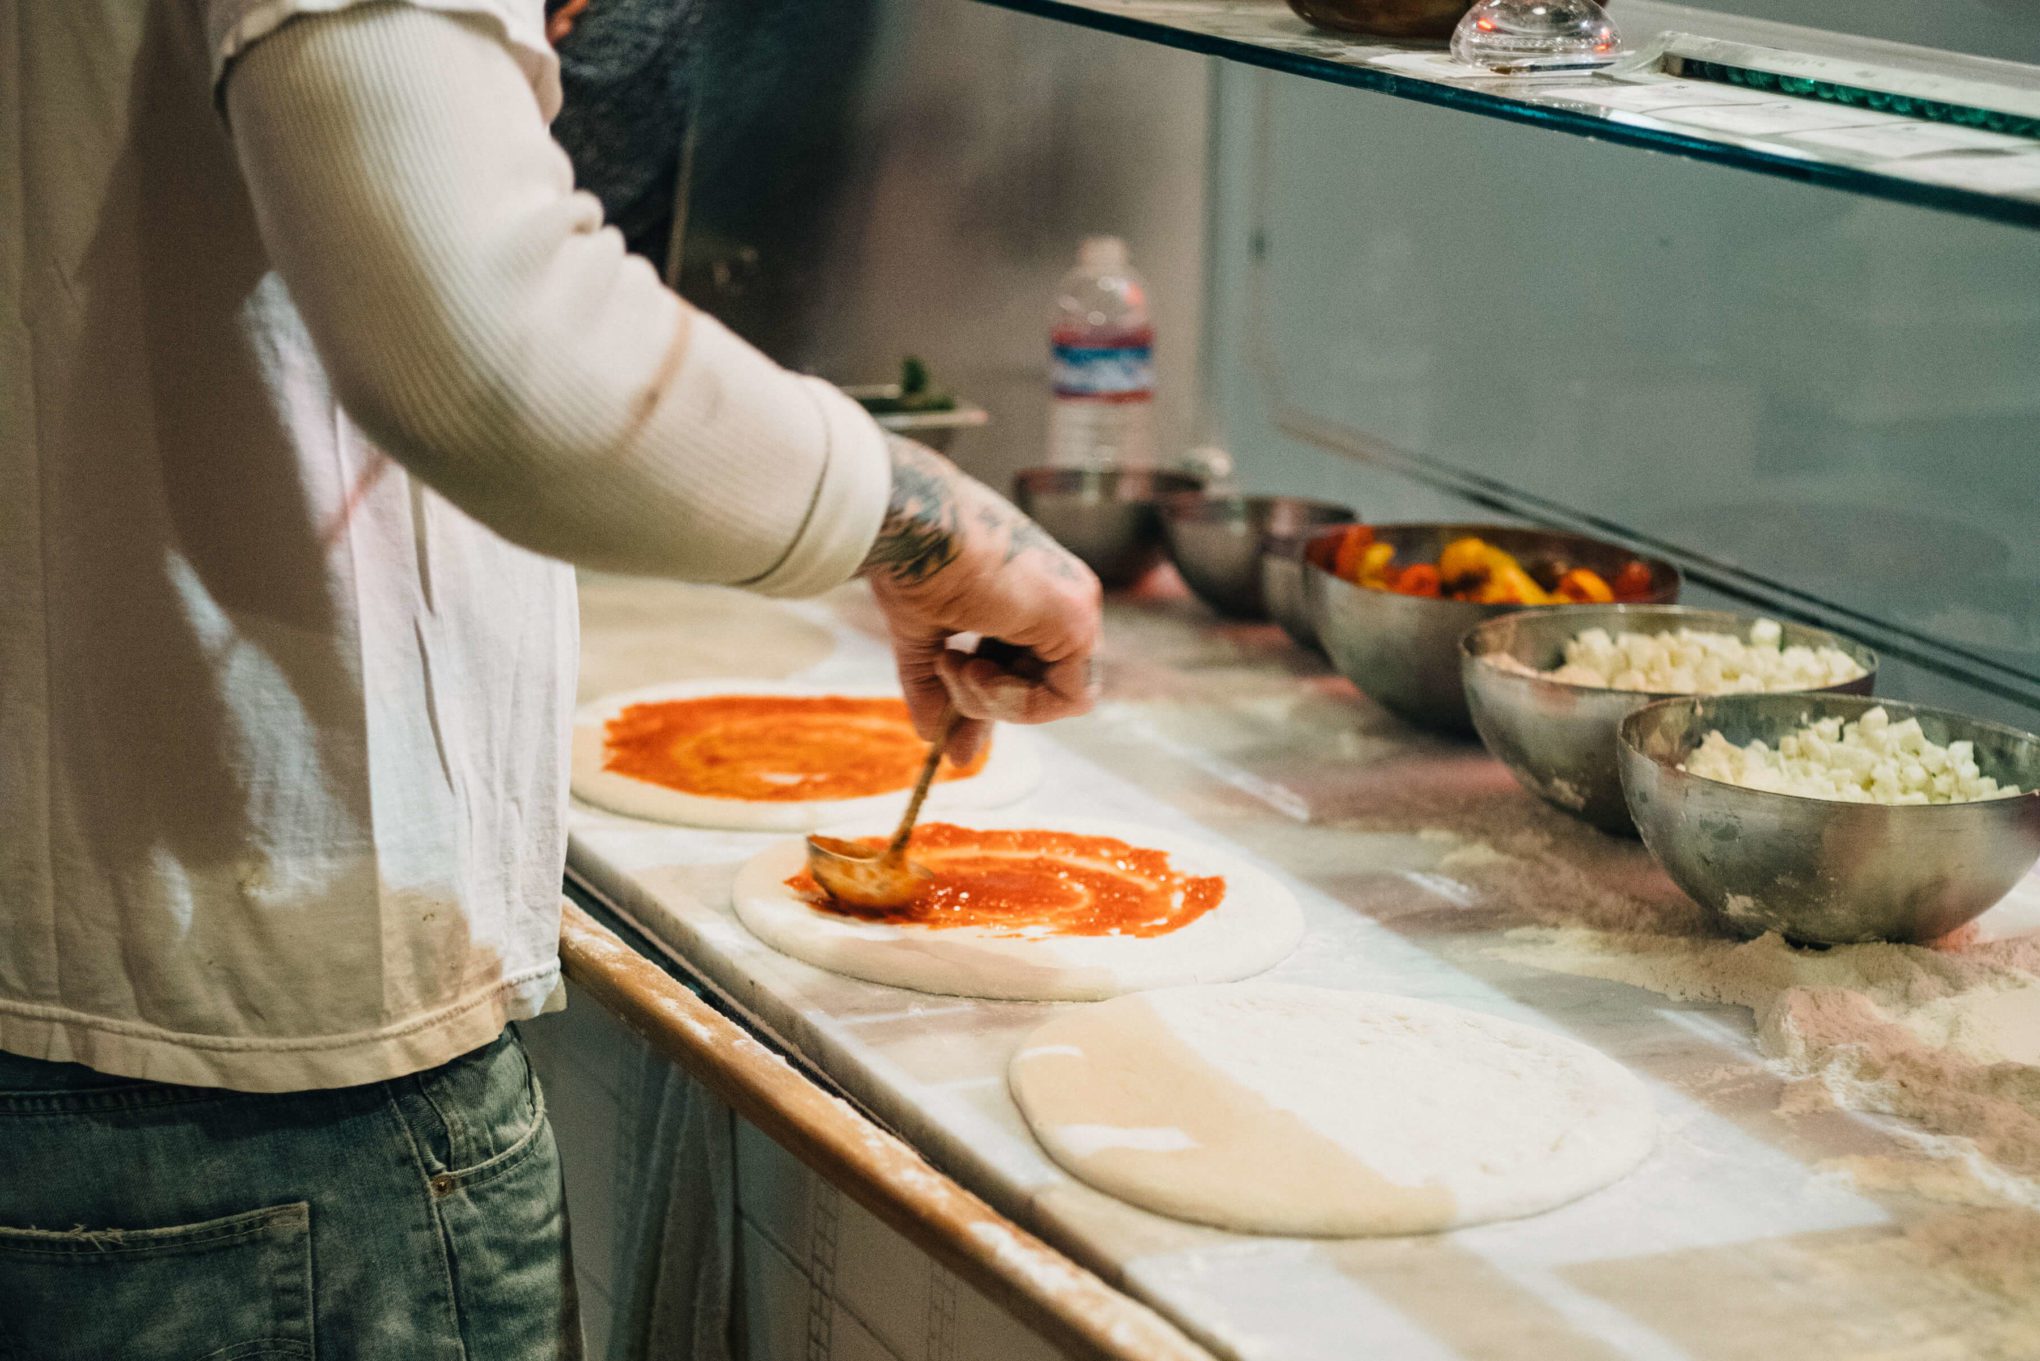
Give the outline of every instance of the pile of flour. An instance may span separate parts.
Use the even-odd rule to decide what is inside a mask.
[[[1544,970],[1623,982],[1683,1001],[1737,1005],[1752,1011],[1758,1053],[1786,1083],[1786,1115],[1829,1107],[1898,1118],[1891,1131],[1922,1156],[1879,1162],[1858,1158],[1832,1166],[1858,1181],[1956,1203],[2040,1209],[2040,878],[2029,879],[1979,922],[1930,946],[1881,944],[1799,949],[1775,934],[1748,941],[1725,938],[1705,913],[1663,879],[1640,846],[1601,837],[1582,842],[1537,810],[1474,798],[1476,817],[1440,806],[1413,810],[1422,821],[1408,831],[1441,851],[1431,871],[1467,885],[1473,900],[1503,906],[1537,924],[1506,930],[1494,954]]]
[[[1499,955],[1534,967],[1634,984],[1680,1000],[1734,1004],[1753,1011],[1758,1050],[1783,1077],[1807,1085],[1789,1090],[1798,1110],[1820,1097],[1846,1109],[1903,1118],[1942,1142],[1919,1141],[1922,1149],[1963,1166],[1974,1187],[1949,1184],[1947,1168],[1932,1169],[1906,1188],[1942,1198],[2040,1207],[2040,936],[1944,948],[1878,944],[1812,950],[1793,947],[1774,934],[1746,942],[1564,927],[1525,927],[1508,933]],[[1851,1170],[1870,1180],[1894,1175],[1858,1160]]]
[[[1542,813],[1477,797],[1474,817],[1446,805],[1412,810],[1420,821],[1407,831],[1440,849],[1431,871],[1469,886],[1473,900],[1502,906],[1537,923],[1505,931],[1496,955],[1540,969],[1629,983],[1677,1000],[1742,1006],[1752,1011],[1758,1053],[1786,1084],[1786,1115],[1830,1107],[1895,1118],[1890,1132],[1911,1146],[1915,1157],[1839,1159],[1829,1167],[1872,1189],[1899,1190],[1943,1202],[2040,1210],[2040,878],[2030,879],[1981,921],[1931,946],[1887,944],[1798,949],[1774,934],[1747,941],[1724,938],[1702,910],[1668,884],[1636,844],[1567,836]]]
[[[1774,934],[1747,941],[1724,938],[1682,895],[1672,900],[1647,884],[1662,877],[1629,863],[1642,851],[1610,842],[1583,848],[1529,826],[1503,826],[1481,841],[1444,827],[1417,833],[1448,848],[1435,867],[1539,922],[1507,931],[1495,954],[1537,968],[1628,983],[1678,1000],[1746,1006],[1753,1014],[1758,1052],[1787,1084],[1787,1114],[1830,1106],[1907,1121],[1892,1131],[1924,1157],[1884,1161],[1858,1158],[1832,1168],[1862,1182],[1964,1204],[2040,1207],[2040,880],[2030,880],[1982,922],[1931,946],[1881,944],[1796,948]]]

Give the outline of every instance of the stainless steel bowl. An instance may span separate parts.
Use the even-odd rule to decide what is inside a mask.
[[[1323,534],[1306,550],[1305,601],[1319,639],[1335,667],[1365,693],[1411,723],[1447,732],[1471,733],[1472,723],[1460,675],[1459,642],[1470,628],[1488,619],[1525,610],[1522,605],[1477,603],[1410,596],[1359,587],[1333,574],[1323,563],[1335,541]],[[1487,524],[1412,523],[1374,526],[1376,541],[1394,545],[1398,564],[1433,562],[1451,541],[1474,535],[1513,555],[1534,574],[1551,565],[1584,566],[1611,578],[1631,559],[1640,559],[1650,568],[1656,588],[1645,603],[1667,603],[1677,598],[1681,576],[1669,562],[1638,554],[1613,543],[1559,531]],[[1562,605],[1530,609],[1570,612],[1601,607]]]
[[[1170,558],[1192,591],[1215,612],[1231,617],[1256,620],[1269,618],[1262,585],[1262,558],[1271,541],[1313,528],[1355,520],[1352,509],[1332,503],[1286,496],[1199,495],[1170,496],[1160,506],[1164,537]]]
[[[1261,559],[1261,579],[1263,598],[1269,615],[1300,647],[1322,654],[1323,650],[1310,616],[1304,593],[1304,554],[1310,542],[1325,530],[1327,526],[1318,526],[1302,532],[1270,537]]]
[[[1646,847],[1677,884],[1739,934],[1776,930],[1798,942],[1842,944],[1875,940],[1924,941],[1949,933],[1999,902],[2040,857],[2040,736],[1940,709],[1822,693],[1674,698],[1655,702],[1625,717],[1619,731],[1621,771],[1628,803]],[[1881,702],[1896,722],[1913,716],[1936,743],[1971,740],[1982,772],[2028,791],[2014,798],[1958,804],[1897,806],[1840,802],[1755,790],[1691,775],[1678,768],[1709,730],[1719,729],[1731,742],[1772,742],[1815,720],[1836,715],[1851,721]]]
[[[1485,745],[1531,793],[1609,833],[1636,834],[1622,789],[1616,732],[1623,718],[1641,706],[1673,694],[1581,686],[1501,668],[1490,659],[1504,656],[1540,672],[1563,664],[1565,643],[1590,628],[1655,635],[1688,628],[1698,632],[1733,634],[1747,642],[1760,616],[1677,606],[1616,605],[1514,613],[1476,625],[1460,642],[1461,670],[1473,724]],[[1784,646],[1836,647],[1866,668],[1863,677],[1811,693],[1871,694],[1878,662],[1874,651],[1823,630],[1780,622]]]
[[[1130,586],[1153,568],[1163,557],[1162,529],[1156,506],[1165,497],[1198,491],[1201,480],[1186,473],[1149,470],[1044,467],[1024,470],[1015,476],[1014,495],[1017,506],[1096,573],[1106,588]]]

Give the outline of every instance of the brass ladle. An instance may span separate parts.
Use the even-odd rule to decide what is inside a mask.
[[[820,887],[832,898],[846,905],[869,909],[894,909],[912,901],[933,878],[932,872],[905,856],[906,846],[960,716],[953,703],[945,709],[902,818],[889,844],[874,854],[862,843],[838,838],[810,835],[806,843],[808,869]]]
[[[933,879],[932,873],[906,856],[906,848],[945,751],[962,717],[952,702],[946,705],[901,821],[889,843],[876,854],[857,841],[811,835],[806,840],[807,865],[816,882],[832,899],[850,906],[873,910],[895,909],[912,901]],[[989,638],[980,641],[973,655],[990,660],[1016,677],[1039,683],[1047,667],[1030,651]]]

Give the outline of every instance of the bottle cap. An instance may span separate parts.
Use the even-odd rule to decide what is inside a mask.
[[[1088,268],[1109,269],[1124,268],[1128,262],[1128,251],[1125,241],[1117,236],[1101,235],[1084,238],[1078,251],[1078,264]]]

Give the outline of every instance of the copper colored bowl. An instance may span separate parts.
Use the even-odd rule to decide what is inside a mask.
[[[1471,8],[1474,0],[1288,0],[1293,11],[1312,25],[1329,30],[1394,38],[1448,38],[1463,15]]]

